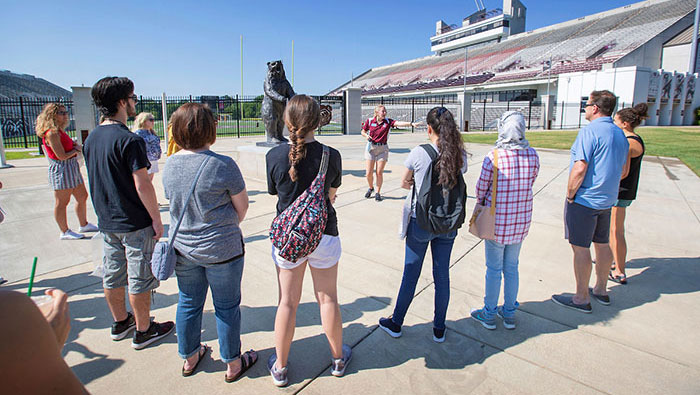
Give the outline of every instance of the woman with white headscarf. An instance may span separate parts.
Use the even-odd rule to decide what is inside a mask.
[[[525,137],[525,119],[521,112],[509,111],[502,115],[498,122],[498,137],[495,148],[484,159],[480,176],[476,186],[477,202],[482,202],[486,206],[491,206],[494,193],[496,197],[495,222],[495,240],[485,240],[486,269],[484,307],[472,310],[471,316],[488,329],[496,329],[496,316],[502,318],[505,329],[515,329],[515,312],[518,306],[517,297],[519,282],[518,266],[519,254],[523,240],[527,236],[531,221],[533,197],[532,187],[539,171],[539,158],[537,152],[531,147]],[[504,305],[498,306],[502,275],[504,279]]]

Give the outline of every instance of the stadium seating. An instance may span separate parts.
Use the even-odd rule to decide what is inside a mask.
[[[467,63],[467,85],[545,78],[549,75],[555,76],[562,73],[596,70],[600,70],[604,64],[613,63],[645,43],[694,10],[695,0],[669,0],[650,4],[627,6],[600,14],[592,15],[574,20],[511,36],[502,42],[469,49]],[[430,56],[372,69],[353,81],[353,86],[363,88],[363,95],[380,95],[398,92],[418,91],[441,87],[464,85],[464,52],[458,50],[439,56]],[[349,83],[334,90],[329,94],[339,94]],[[544,66],[551,59],[551,71]]]

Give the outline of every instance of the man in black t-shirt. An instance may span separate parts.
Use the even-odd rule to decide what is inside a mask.
[[[87,168],[91,197],[98,219],[98,226],[104,237],[104,272],[103,285],[105,297],[114,319],[111,334],[112,340],[122,340],[136,327],[132,343],[132,348],[141,349],[172,332],[174,325],[171,321],[162,323],[150,322],[150,291],[158,287],[159,282],[153,275],[150,268],[151,257],[156,242],[164,233],[154,188],[147,173],[150,163],[146,155],[146,147],[143,139],[129,131],[126,125],[127,117],[136,115],[134,88],[133,82],[124,77],[104,77],[92,87],[92,97],[104,120],[89,135],[85,142],[83,151]],[[134,314],[127,312],[125,302],[125,289],[128,284],[129,298]]]

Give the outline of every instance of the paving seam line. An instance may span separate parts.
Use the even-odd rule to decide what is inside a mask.
[[[700,223],[700,218],[693,208],[683,192],[683,191],[679,186],[677,182],[678,181],[678,177],[674,177],[674,178],[669,177],[674,184],[678,190],[684,201],[688,207],[691,212],[692,212],[698,223]],[[664,169],[667,174],[672,174],[666,165],[661,157],[657,156]]]

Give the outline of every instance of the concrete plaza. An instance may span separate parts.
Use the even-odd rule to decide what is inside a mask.
[[[446,343],[438,344],[432,341],[433,288],[429,254],[400,339],[393,339],[376,326],[379,318],[391,314],[402,275],[404,243],[396,237],[404,190],[398,186],[403,160],[411,148],[425,141],[424,133],[392,135],[382,203],[365,198],[363,139],[358,136],[322,136],[318,139],[342,151],[344,174],[336,205],[343,248],[338,282],[345,341],[353,347],[353,359],[343,379],[330,376],[330,357],[310,279],[307,273],[290,360],[289,387],[280,390],[273,386],[265,364],[274,349],[273,325],[277,301],[276,279],[267,233],[275,212],[276,197],[267,194],[265,180],[247,170],[257,164],[241,163],[252,205],[242,225],[246,241],[246,255],[242,289],[242,348],[258,350],[260,360],[242,379],[230,385],[224,382],[225,365],[219,358],[213,306],[209,298],[204,310],[202,339],[213,348],[193,377],[182,378],[175,334],[140,352],[132,349],[128,340],[113,343],[107,334],[112,320],[102,295],[101,279],[90,276],[101,245],[90,240],[60,241],[52,213],[54,200],[46,180],[47,162],[42,158],[12,161],[14,168],[0,170],[0,204],[9,216],[0,227],[0,274],[11,281],[3,289],[26,290],[33,256],[39,257],[35,293],[54,286],[69,293],[73,328],[63,352],[66,360],[90,392],[97,394],[184,393],[366,393],[531,393],[700,394],[700,309],[700,186],[700,179],[677,159],[648,157],[644,160],[638,200],[627,210],[628,285],[609,284],[612,305],[593,304],[594,313],[585,315],[553,304],[550,295],[574,290],[571,248],[563,238],[562,216],[569,159],[568,151],[540,149],[541,169],[535,188],[533,223],[521,253],[518,328],[507,332],[499,321],[497,331],[488,331],[468,316],[471,308],[482,306],[485,268],[483,242],[461,229],[451,257],[451,292]],[[177,282],[172,278],[162,283],[154,300],[152,315],[158,320],[174,320],[177,302]],[[246,161],[256,138],[218,140],[212,150]],[[472,210],[474,188],[488,145],[467,145],[471,156],[466,177]],[[78,228],[72,202],[68,210],[69,226]],[[160,201],[165,202],[159,174],[155,182]],[[163,209],[163,222],[169,223],[168,209]],[[96,221],[90,204],[87,217]]]

